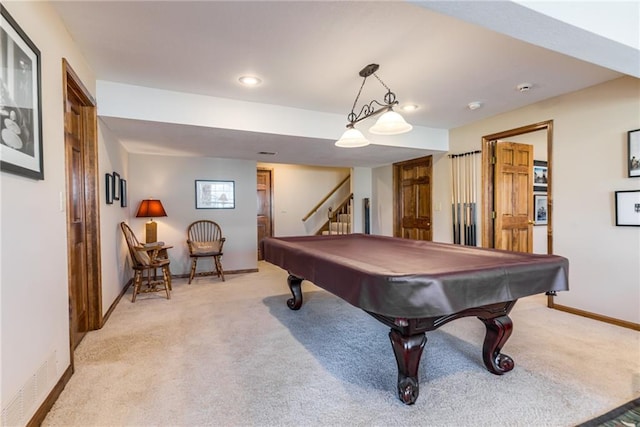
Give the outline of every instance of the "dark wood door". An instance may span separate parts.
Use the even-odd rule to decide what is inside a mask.
[[[82,108],[82,102],[75,91],[69,91],[67,95],[65,113],[65,141],[68,184],[67,188],[68,194],[68,243],[70,252],[69,267],[71,318],[71,329],[73,348],[75,349],[89,329],[87,260],[86,227],[85,215],[84,156]]]
[[[260,169],[257,172],[257,235],[258,247],[257,251],[258,255],[258,260],[264,260],[260,243],[264,238],[272,236],[272,216],[271,212],[272,196],[272,170]]]
[[[432,240],[432,182],[432,156],[420,158],[393,164],[395,196],[394,204],[395,208],[394,217],[394,236],[416,240]]]
[[[529,253],[533,251],[533,160],[533,146],[529,145],[510,142],[497,142],[495,146],[494,197],[495,220],[494,225],[494,236],[495,248]]]

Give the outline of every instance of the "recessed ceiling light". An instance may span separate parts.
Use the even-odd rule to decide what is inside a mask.
[[[482,107],[482,103],[478,101],[474,101],[476,102],[471,102],[468,104],[468,108],[471,110],[475,110],[480,108]]]
[[[241,83],[246,86],[255,86],[259,85],[262,81],[258,77],[254,76],[246,75],[247,76],[242,76],[238,79],[240,83]]]
[[[418,109],[419,107],[418,105],[414,104],[406,104],[400,107],[400,109],[404,111],[413,111]]]

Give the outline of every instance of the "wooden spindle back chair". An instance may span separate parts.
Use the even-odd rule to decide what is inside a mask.
[[[221,228],[216,222],[209,220],[198,220],[189,225],[187,231],[187,242],[191,259],[191,269],[188,283],[190,284],[195,276],[216,275],[225,281],[224,273],[221,262],[221,258],[223,255],[223,248],[226,238],[222,236]],[[199,258],[205,258],[212,257],[213,263],[213,270],[202,272],[196,274],[197,262]]]
[[[125,222],[121,222],[120,226],[128,246],[129,252],[134,273],[132,302],[135,302],[138,293],[155,292],[164,290],[168,299],[170,299],[171,283],[171,276],[169,268],[170,262],[168,258],[161,258],[159,255],[163,245],[161,242],[141,244],[131,229]],[[157,269],[161,269],[162,273],[162,279],[156,279],[156,273]],[[146,274],[146,281],[143,287],[143,278]]]

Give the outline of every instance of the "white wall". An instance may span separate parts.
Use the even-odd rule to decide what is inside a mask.
[[[167,217],[153,218],[158,224],[158,240],[174,246],[169,251],[171,273],[176,275],[188,274],[190,269],[190,260],[186,243],[186,231],[189,224],[200,219],[210,219],[219,224],[226,239],[222,261],[225,271],[257,269],[257,194],[256,161],[211,158],[162,156],[131,154],[129,158],[129,202],[130,226],[140,240],[144,242],[146,218],[135,218],[141,200],[151,198],[160,199],[167,213]],[[195,180],[230,180],[235,182],[235,209],[195,209]],[[199,263],[198,272],[205,268],[205,263]]]
[[[553,224],[554,253],[568,257],[570,264],[570,292],[559,293],[556,303],[625,321],[640,323],[640,228],[616,227],[614,215],[614,191],[640,189],[640,180],[627,178],[626,162],[627,150],[626,136],[628,130],[640,128],[640,80],[628,76],[613,81],[545,101],[450,131],[451,153],[470,151],[480,149],[482,136],[547,120],[554,119],[553,150]],[[450,200],[450,173],[448,157],[444,156],[434,164],[434,202]],[[434,214],[434,240],[450,241],[450,213],[445,210]]]
[[[351,174],[351,191],[353,194],[353,206],[352,217],[353,226],[352,231],[355,233],[364,233],[364,219],[365,215],[364,208],[364,199],[369,198],[371,202],[372,190],[372,169],[370,168],[357,167],[352,169]]]
[[[2,425],[26,424],[70,364],[66,214],[60,205],[60,197],[66,197],[63,109],[62,58],[66,58],[89,91],[95,95],[95,78],[55,12],[47,2],[3,2],[2,7],[8,11],[41,52],[41,80],[44,171],[44,180],[36,181],[4,172],[0,172],[1,202],[0,217],[1,227],[0,246],[2,261],[0,276],[1,346],[1,382],[0,399],[3,411]],[[37,372],[41,372],[36,394],[23,392],[34,385],[33,379]],[[13,412],[7,415],[4,410],[10,406]]]
[[[372,189],[371,212],[371,234],[389,236],[393,236],[393,165],[380,167],[372,169]]]
[[[557,303],[640,324],[640,228],[615,226],[614,190],[640,190],[640,180],[627,177],[627,131],[640,128],[640,80],[629,77],[574,93],[542,105],[558,112],[554,125],[554,251],[559,254],[566,254],[570,260],[572,292],[560,294]]]
[[[131,189],[128,171],[128,154],[117,139],[113,136],[107,127],[99,120],[98,138],[99,150],[98,156],[99,160],[100,216],[101,261],[102,279],[102,314],[106,314],[112,304],[120,294],[132,275],[129,264],[126,260],[128,255],[128,249],[121,232],[119,222],[128,221],[130,213],[130,209],[121,206],[120,201],[113,200],[113,204],[106,204],[105,195],[105,174],[116,172],[120,175],[121,179],[126,180],[129,194]]]

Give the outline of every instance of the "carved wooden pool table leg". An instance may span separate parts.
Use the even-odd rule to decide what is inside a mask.
[[[499,317],[489,318],[478,317],[486,325],[486,333],[483,348],[483,360],[485,365],[489,371],[495,374],[500,375],[510,371],[514,368],[514,362],[512,358],[507,355],[499,353],[512,333],[512,321],[508,315],[504,315]]]
[[[427,339],[425,333],[407,336],[403,335],[395,329],[391,329],[389,335],[397,363],[398,369],[398,379],[397,386],[399,398],[406,404],[413,404],[417,400],[419,393],[419,389],[418,370],[421,356]]]
[[[294,310],[298,310],[301,308],[303,301],[301,286],[303,279],[290,274],[287,279],[287,282],[293,296],[294,297],[287,300],[287,305],[290,309]]]

